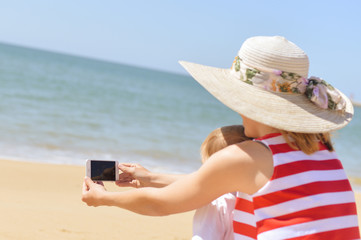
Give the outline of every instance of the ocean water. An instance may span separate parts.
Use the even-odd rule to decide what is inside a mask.
[[[0,158],[62,164],[84,165],[85,159],[116,159],[122,162],[133,162],[140,163],[152,170],[180,173],[195,171],[200,165],[199,147],[210,131],[221,126],[242,123],[240,116],[221,104],[189,76],[168,73],[119,64],[15,46],[0,43]],[[356,107],[353,121],[345,128],[334,134],[335,147],[348,174],[355,184],[361,183],[361,109]]]

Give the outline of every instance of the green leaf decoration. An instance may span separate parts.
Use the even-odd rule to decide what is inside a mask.
[[[253,85],[253,82],[247,79],[247,80],[243,82],[247,83],[249,83],[247,84]]]
[[[260,73],[260,71],[255,69],[251,69],[247,68],[246,71],[246,76],[247,80],[251,80],[256,74]]]
[[[238,71],[236,72],[240,71],[240,59],[238,55],[236,58],[235,67],[235,71]]]
[[[311,99],[313,93],[313,89],[311,87],[307,87],[305,92],[305,96],[306,95],[308,99]]]
[[[301,93],[299,89],[295,87],[293,89],[292,87],[292,92],[295,93],[301,94],[299,93]]]
[[[328,103],[328,108],[332,110],[335,110],[337,105],[332,99],[330,95],[327,93]]]
[[[281,85],[280,87],[279,85],[279,90],[282,92],[288,92],[288,90],[287,86],[283,85]]]

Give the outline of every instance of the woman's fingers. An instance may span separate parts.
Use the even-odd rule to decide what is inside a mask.
[[[101,199],[101,196],[106,190],[102,181],[93,182],[89,177],[85,177],[83,184],[82,191],[82,201],[84,202],[89,206],[97,206],[101,205],[101,202],[98,200]]]
[[[89,189],[84,180],[82,190],[82,194],[85,194]]]
[[[132,175],[134,174],[135,165],[133,164],[119,164],[118,167],[122,172],[127,174]]]

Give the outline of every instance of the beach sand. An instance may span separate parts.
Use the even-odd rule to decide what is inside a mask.
[[[155,239],[190,239],[192,235],[192,219],[194,212],[190,212],[163,217],[151,217],[139,215],[116,207],[89,207],[81,201],[81,189],[85,171],[85,167],[77,166],[46,164],[14,161],[0,160],[0,207],[0,239],[5,240],[21,239],[34,240],[50,239],[54,240],[61,239],[79,240],[106,239],[130,239],[134,240]],[[111,191],[117,191],[122,190],[112,183],[107,183],[106,188]],[[361,213],[361,194],[356,194],[358,212]]]
[[[48,239],[55,240],[59,239],[78,240],[106,239],[110,240],[115,239],[143,239],[190,239],[192,235],[192,219],[194,212],[190,212],[163,217],[152,217],[139,215],[116,207],[89,207],[81,201],[81,189],[86,167],[64,165],[46,164],[0,160],[0,239],[5,240],[19,239],[36,240]],[[106,183],[107,189],[117,191],[122,190],[113,183]]]

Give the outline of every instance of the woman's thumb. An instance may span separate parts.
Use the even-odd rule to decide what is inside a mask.
[[[94,184],[95,184],[89,177],[85,177],[84,180],[85,184],[89,187],[93,185]]]

